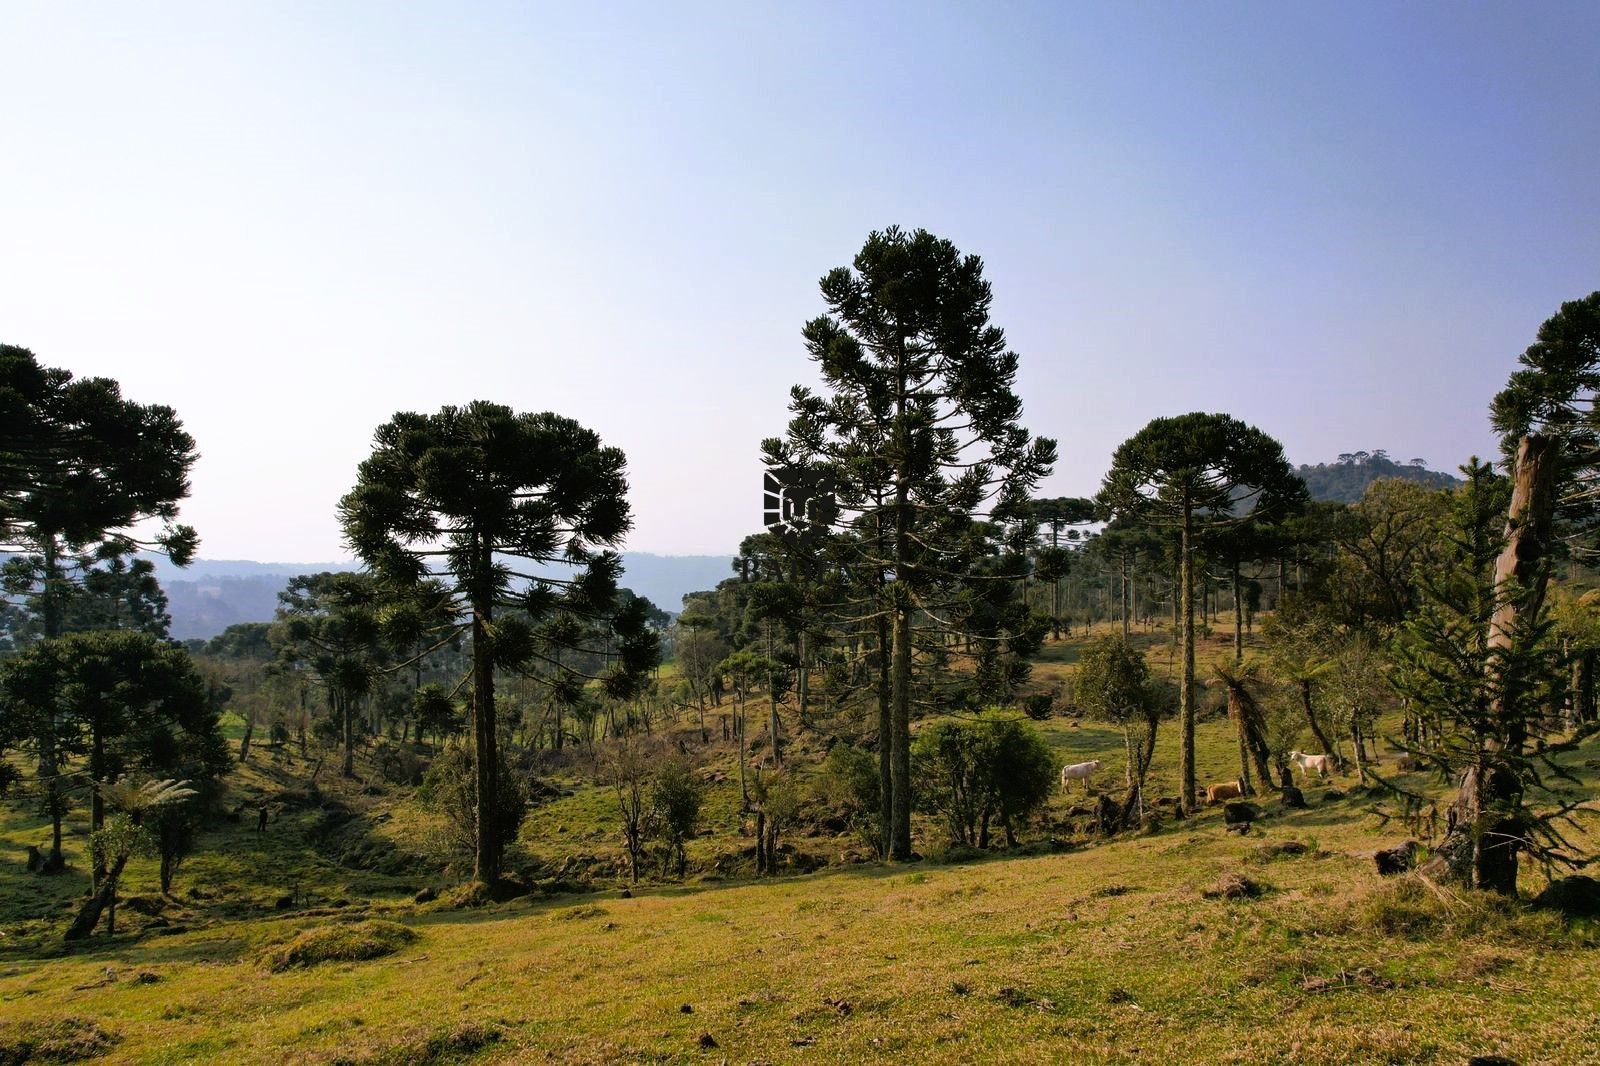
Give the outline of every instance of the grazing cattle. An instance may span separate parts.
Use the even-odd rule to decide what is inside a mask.
[[[1312,755],[1296,751],[1290,751],[1290,759],[1309,777],[1314,770],[1321,778],[1326,778],[1330,771],[1334,769],[1333,757],[1327,754],[1317,755]]]
[[[1079,780],[1083,782],[1086,795],[1088,790],[1088,778],[1100,769],[1102,764],[1099,759],[1087,762],[1064,766],[1060,775],[1062,789],[1067,789],[1070,781]]]
[[[1205,794],[1208,804],[1214,805],[1229,800],[1241,798],[1243,794],[1242,788],[1238,782],[1226,782],[1208,786],[1205,790]]]

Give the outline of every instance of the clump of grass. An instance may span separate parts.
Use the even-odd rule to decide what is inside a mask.
[[[554,912],[552,917],[557,920],[580,920],[603,916],[608,913],[603,907],[592,905],[579,905]]]
[[[1123,895],[1131,891],[1131,887],[1120,884],[1110,884],[1095,888],[1089,894],[1090,898],[1111,898]]]
[[[86,1019],[68,1017],[59,1019],[0,1023],[0,1066],[17,1066],[29,1062],[73,1062],[104,1055],[119,1042],[119,1036]]]
[[[1259,898],[1263,893],[1264,887],[1253,879],[1232,871],[1221,876],[1213,890],[1205,894],[1209,897],[1233,900],[1249,900]]]
[[[362,961],[389,955],[417,939],[417,934],[405,926],[390,921],[371,920],[349,923],[336,923],[306,930],[285,942],[266,949],[261,956],[261,963],[274,972],[307,967],[334,961]]]
[[[1280,842],[1276,842],[1259,845],[1247,857],[1247,861],[1258,863],[1265,863],[1295,858],[1310,854],[1316,854],[1317,850],[1315,843],[1308,844],[1295,840],[1285,840]]]
[[[437,1030],[426,1036],[396,1044],[368,1057],[359,1058],[343,1057],[334,1060],[335,1066],[353,1066],[358,1063],[380,1066],[415,1066],[462,1061],[503,1039],[503,1030],[497,1027],[473,1023],[464,1023],[450,1028]]]
[[[1381,885],[1357,904],[1356,923],[1382,935],[1416,941],[1436,941],[1445,937],[1483,939],[1550,947],[1571,946],[1576,942],[1563,921],[1555,915],[1531,911],[1518,902],[1485,892],[1454,892],[1433,886],[1420,877],[1412,876]]]

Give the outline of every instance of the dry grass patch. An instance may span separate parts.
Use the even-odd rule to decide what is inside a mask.
[[[74,1062],[106,1054],[118,1043],[119,1037],[87,1019],[67,1017],[58,1019],[0,1023],[0,1066],[17,1066],[29,1062],[52,1063]]]

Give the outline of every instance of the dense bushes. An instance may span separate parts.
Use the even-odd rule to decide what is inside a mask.
[[[444,816],[442,848],[452,862],[465,868],[471,868],[477,850],[478,832],[477,780],[474,753],[462,745],[448,745],[437,757],[424,777],[418,796]],[[493,807],[496,831],[491,837],[503,846],[515,840],[527,807],[526,789],[502,753],[497,778],[499,794]]]
[[[876,756],[872,752],[840,742],[830,749],[824,761],[816,790],[816,798],[826,812],[826,816],[847,827],[877,851],[880,844],[880,806],[881,802],[880,773]]]
[[[685,843],[697,832],[703,797],[703,784],[686,759],[674,758],[664,762],[655,773],[650,792],[651,806],[658,821],[660,835],[668,853],[668,858],[681,878],[685,872],[687,861]]]
[[[919,797],[926,810],[944,817],[954,842],[982,848],[988,846],[991,824],[998,823],[1004,831],[1008,845],[1015,846],[1017,825],[1041,807],[1049,797],[1059,767],[1055,755],[1032,728],[1019,721],[989,716],[975,721],[944,720],[919,733],[912,752]]]

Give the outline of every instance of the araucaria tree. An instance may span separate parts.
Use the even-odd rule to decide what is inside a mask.
[[[371,694],[383,667],[386,650],[381,639],[376,581],[368,573],[324,573],[293,577],[279,597],[278,621],[269,638],[286,662],[305,664],[327,693],[329,706],[341,737],[343,749],[342,774],[353,776],[356,718],[360,702]]]
[[[397,595],[444,576],[452,610],[449,624],[437,635],[440,645],[460,631],[470,632],[476,791],[480,806],[499,794],[494,675],[498,667],[537,679],[563,700],[590,680],[602,681],[610,696],[630,697],[659,659],[656,635],[646,626],[645,601],[617,597],[621,561],[614,549],[631,526],[623,453],[572,420],[552,413],[520,414],[500,405],[480,401],[432,414],[400,413],[376,431],[374,453],[360,465],[358,484],[339,504],[345,535],[357,554]],[[478,817],[474,876],[485,883],[497,881],[506,840],[496,818]],[[571,568],[569,577],[551,576],[551,563]]]
[[[1592,555],[1600,512],[1595,503],[1600,476],[1600,425],[1596,424],[1600,387],[1600,292],[1566,303],[1544,324],[1492,407],[1492,423],[1499,434],[1513,485],[1499,552],[1487,574],[1483,550],[1462,550],[1453,583],[1431,591],[1411,635],[1412,692],[1446,720],[1448,733],[1429,755],[1459,777],[1448,836],[1423,871],[1432,876],[1510,895],[1516,892],[1519,853],[1529,851],[1547,862],[1573,858],[1550,811],[1535,812],[1528,795],[1564,773],[1550,758],[1565,746],[1541,742],[1553,689],[1563,672],[1549,640],[1545,598],[1553,559],[1561,542]],[[1571,813],[1577,804],[1565,804],[1552,814]]]
[[[189,471],[197,457],[194,442],[170,406],[139,404],[124,398],[116,381],[106,378],[76,378],[68,371],[40,366],[31,351],[0,344],[0,554],[10,554],[3,568],[4,591],[20,598],[37,622],[37,634],[47,639],[66,632],[70,602],[97,568],[142,548],[162,552],[181,567],[191,559],[198,541],[193,528],[177,524],[178,504],[189,492]],[[131,569],[137,577],[149,571],[136,565]]]
[[[1154,420],[1117,449],[1098,498],[1105,512],[1130,524],[1176,534],[1179,548],[1179,591],[1182,633],[1180,692],[1182,800],[1187,811],[1195,809],[1195,658],[1194,559],[1207,538],[1251,523],[1275,521],[1304,502],[1307,492],[1285,457],[1282,446],[1267,434],[1229,415],[1198,413]]]
[[[177,523],[178,504],[189,492],[189,471],[197,457],[194,442],[170,406],[138,404],[123,397],[117,382],[108,378],[76,378],[66,370],[41,366],[28,349],[0,344],[0,559],[0,593],[13,603],[0,602],[0,623],[28,638],[56,639],[79,624],[99,628],[106,625],[165,633],[165,604],[146,560],[128,564],[123,558],[142,548],[167,554],[180,567],[191,559],[198,543],[194,529]],[[45,807],[57,822],[67,803],[54,727],[47,724],[37,756]],[[59,870],[62,862],[58,833],[48,864]],[[25,643],[14,631],[9,643]]]
[[[190,656],[181,648],[140,632],[100,632],[77,633],[37,644],[0,665],[0,748],[12,742],[59,760],[83,756],[91,789],[91,829],[98,832],[105,823],[105,808],[100,787],[127,773],[180,775],[203,787],[226,771],[228,760],[212,703]],[[52,854],[60,854],[62,807],[52,808]],[[96,866],[96,885],[102,879]]]
[[[910,858],[912,797],[910,727],[914,688],[919,678],[918,629],[941,654],[948,631],[971,631],[968,615],[976,609],[986,613],[985,632],[974,641],[999,646],[1024,628],[1036,644],[1038,635],[1021,609],[1008,625],[997,625],[987,584],[999,583],[1009,596],[1027,570],[1026,555],[1036,531],[1029,505],[1032,490],[1056,460],[1054,441],[1033,438],[1021,424],[1022,405],[1013,388],[1019,358],[989,318],[992,296],[980,259],[921,229],[910,233],[894,227],[870,235],[851,267],[836,268],[820,281],[828,313],[803,327],[804,342],[825,383],[821,394],[799,386],[793,390],[787,436],[763,442],[764,459],[775,468],[803,467],[825,473],[836,488],[841,520],[855,533],[841,566],[852,580],[855,615],[865,627],[876,625],[889,654],[877,729],[887,773],[885,850],[892,859]]]

